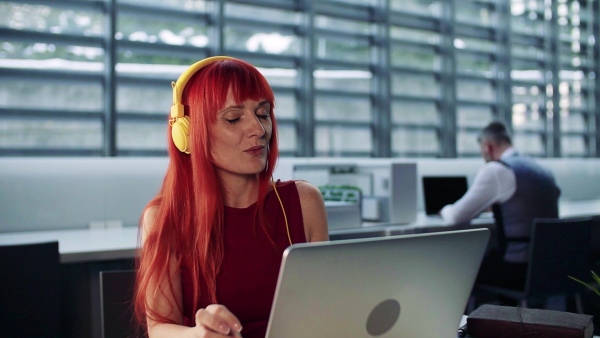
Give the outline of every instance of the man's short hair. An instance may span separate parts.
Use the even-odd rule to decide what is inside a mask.
[[[512,141],[510,136],[504,124],[498,121],[494,121],[489,124],[481,130],[478,136],[477,141],[480,143],[485,140],[494,144],[507,144],[512,145]]]

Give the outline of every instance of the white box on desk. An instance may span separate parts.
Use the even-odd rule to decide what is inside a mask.
[[[389,219],[385,220],[391,223],[402,224],[414,223],[417,219],[417,167],[416,163],[391,163],[389,186],[389,190],[388,194],[389,198],[386,206],[388,210]]]
[[[327,214],[328,226],[329,230],[356,228],[361,228],[361,212],[359,204],[347,202],[342,202],[326,201],[325,203]]]

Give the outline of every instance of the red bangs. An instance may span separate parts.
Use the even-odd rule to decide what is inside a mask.
[[[274,107],[274,95],[270,86],[264,77],[255,67],[241,60],[222,60],[209,65],[197,72],[191,80],[184,92],[184,96],[186,96],[191,112],[187,112],[192,116],[198,112],[198,107],[202,110],[208,120],[213,121],[218,111],[222,109],[230,89],[237,104],[249,99],[256,100],[267,100],[271,105],[272,110]]]

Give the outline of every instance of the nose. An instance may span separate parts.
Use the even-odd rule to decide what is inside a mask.
[[[251,136],[255,136],[262,137],[266,134],[266,130],[258,116],[254,115],[254,119],[250,119],[250,124],[251,124],[250,128]]]

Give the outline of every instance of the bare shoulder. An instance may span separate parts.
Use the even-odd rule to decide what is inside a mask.
[[[306,181],[296,181],[296,185],[300,199],[301,205],[304,213],[305,209],[309,210],[313,210],[315,208],[324,208],[324,202],[323,197],[320,191],[317,187]]]
[[[142,222],[141,226],[142,234],[142,242],[147,238],[149,234],[153,232],[156,227],[156,222],[158,211],[158,206],[149,206],[144,212],[142,216]]]
[[[319,199],[322,203],[322,196],[319,189],[317,187],[306,181],[298,180],[299,181],[295,181],[296,186],[301,199],[304,198],[314,199],[315,198]]]
[[[299,195],[306,237],[306,241],[311,242],[328,240],[328,233],[327,216],[323,198],[319,189],[315,186],[305,181],[296,181],[296,185]]]

